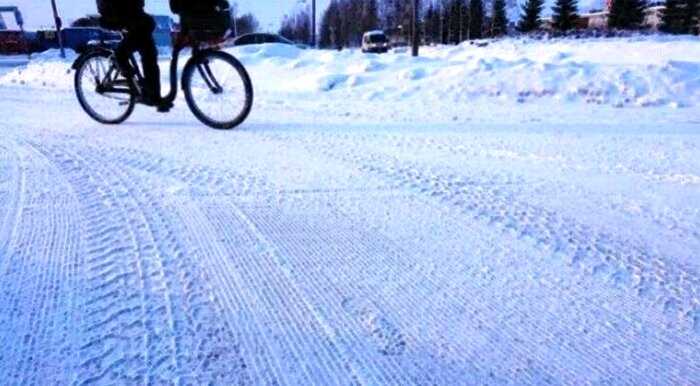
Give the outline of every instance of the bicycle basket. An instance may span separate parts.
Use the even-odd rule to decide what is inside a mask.
[[[211,12],[186,15],[182,15],[181,20],[183,30],[196,41],[213,41],[222,39],[230,29],[231,23],[231,16],[228,9],[224,9]]]

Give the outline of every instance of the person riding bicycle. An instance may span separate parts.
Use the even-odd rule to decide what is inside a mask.
[[[114,30],[122,30],[126,32],[116,51],[117,61],[124,76],[128,79],[133,79],[134,70],[130,64],[129,59],[133,53],[138,52],[142,58],[144,85],[132,85],[132,87],[142,86],[141,102],[147,105],[157,107],[159,112],[167,112],[173,104],[161,98],[160,77],[160,70],[158,66],[158,53],[155,41],[152,35],[156,27],[155,19],[144,11],[144,0],[97,0],[98,9],[101,15],[100,23],[103,28]]]
[[[252,109],[254,92],[251,79],[243,64],[230,53],[223,50],[231,31],[231,12],[229,0],[170,0],[171,9],[180,16],[181,30],[174,36],[172,56],[170,63],[170,90],[163,99],[160,95],[160,80],[156,49],[152,34],[155,22],[153,18],[144,12],[144,0],[96,0],[102,18],[101,23],[105,28],[125,31],[124,41],[116,48],[103,44],[97,44],[82,52],[71,67],[75,70],[75,91],[78,101],[85,112],[96,121],[103,124],[114,125],[123,123],[130,117],[137,103],[147,103],[157,107],[163,112],[168,110],[175,101],[180,87],[184,94],[184,99],[193,115],[208,127],[225,130],[233,129],[245,121]],[[133,54],[137,51],[141,52],[146,80],[141,75]],[[178,60],[185,49],[190,55],[184,66],[178,66]]]

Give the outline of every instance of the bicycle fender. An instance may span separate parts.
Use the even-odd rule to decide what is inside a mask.
[[[195,66],[200,59],[208,54],[212,52],[219,52],[219,50],[209,49],[203,49],[194,54],[187,60],[183,69],[188,67],[191,66]],[[183,83],[181,79],[181,85],[184,90],[184,81]],[[183,77],[184,75],[184,70],[183,72]]]
[[[95,47],[88,50],[82,54],[75,60],[71,66],[72,70],[78,70],[89,56],[92,54],[96,52],[103,52],[110,55],[114,52],[113,51],[105,48],[99,47]]]

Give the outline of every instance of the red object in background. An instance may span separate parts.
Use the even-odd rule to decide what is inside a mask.
[[[0,31],[0,54],[4,55],[23,54],[29,54],[30,50],[30,45],[26,38],[24,32],[20,31]]]

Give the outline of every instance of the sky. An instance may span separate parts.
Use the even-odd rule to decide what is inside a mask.
[[[236,0],[240,13],[252,12],[259,19],[261,29],[277,31],[284,15],[290,13],[297,6],[304,2],[310,7],[310,0]],[[19,7],[23,14],[27,29],[33,29],[52,25],[50,0],[0,0],[0,6],[14,5]],[[56,0],[62,17],[68,22],[86,14],[96,12],[95,0]],[[146,0],[147,10],[152,13],[163,14],[169,12],[168,0]],[[328,4],[330,0],[317,0],[319,18],[322,11]]]

